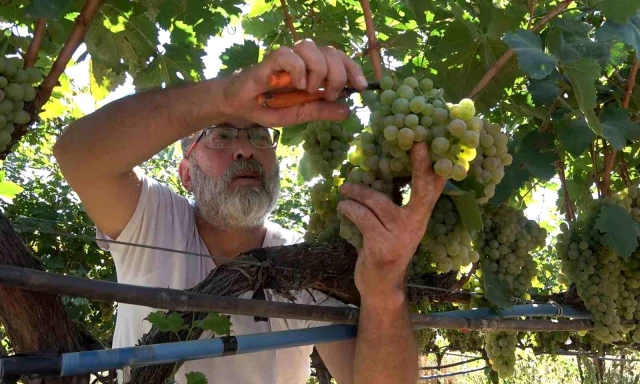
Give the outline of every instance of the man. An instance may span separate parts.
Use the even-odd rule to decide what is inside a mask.
[[[300,236],[265,220],[277,202],[279,186],[279,171],[274,148],[275,133],[266,127],[277,127],[312,121],[347,119],[350,112],[347,106],[336,102],[341,89],[349,85],[361,90],[368,85],[360,68],[342,52],[330,47],[319,47],[307,40],[288,48],[280,48],[258,64],[232,76],[141,93],[116,101],[75,122],[64,131],[54,148],[54,153],[67,180],[79,196],[97,227],[99,237],[201,253],[232,259],[242,252],[261,247],[292,244],[302,241]],[[360,250],[355,272],[355,281],[362,298],[358,340],[316,345],[319,353],[338,383],[415,383],[417,378],[417,353],[410,323],[404,282],[405,270],[423,234],[433,207],[444,185],[444,180],[431,172],[425,144],[421,143],[412,150],[413,169],[412,196],[408,207],[397,207],[383,194],[359,185],[343,185],[341,192],[350,199],[339,204],[338,209],[355,223],[363,233],[364,243]],[[211,383],[306,383],[309,367],[310,346],[189,362],[185,363],[175,378],[185,384],[185,372],[203,371]],[[118,280],[123,283],[184,289],[199,283],[215,266],[213,260],[176,253],[152,251],[140,247],[100,244],[112,253],[117,269]],[[194,194],[195,206],[134,168],[170,144],[184,137],[185,158],[180,162],[179,173],[184,187]],[[270,90],[268,83],[271,75],[283,70],[291,75],[294,87],[312,92],[326,82],[326,100],[297,107],[270,109],[256,103],[256,97]],[[151,327],[144,319],[153,308],[119,304],[113,347],[132,346]],[[256,322],[253,317],[232,316],[233,330],[237,335],[317,326],[321,323],[280,319]],[[341,305],[318,292],[295,292],[298,304]],[[265,292],[267,301],[287,301],[272,292]]]

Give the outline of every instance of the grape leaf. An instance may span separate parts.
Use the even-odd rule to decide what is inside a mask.
[[[208,384],[208,381],[205,375],[201,372],[189,372],[185,374],[187,380],[187,384]]]
[[[505,168],[505,174],[501,182],[496,187],[494,196],[490,200],[491,204],[497,205],[506,202],[511,197],[514,192],[519,190],[531,176],[530,172],[522,165],[516,162],[514,157],[514,162]]]
[[[520,29],[514,32],[505,34],[503,39],[515,52],[518,58],[518,63],[521,69],[533,79],[541,79],[549,75],[553,70],[558,61],[555,57],[545,53],[542,49],[542,43],[539,36],[529,31]]]
[[[480,209],[475,196],[475,192],[471,191],[466,193],[463,195],[452,195],[451,197],[455,205],[464,226],[472,237],[474,237],[476,233],[482,231],[483,223]]]
[[[549,180],[555,175],[556,171],[553,162],[559,158],[555,152],[555,145],[553,141],[553,135],[550,133],[542,133],[538,131],[530,131],[523,139],[520,148],[517,153],[513,154],[513,164],[520,164],[528,169],[531,175],[542,180]]]
[[[568,119],[562,120],[555,124],[556,129],[555,130],[559,140],[567,151],[574,157],[578,157],[587,149],[589,145],[596,137],[592,130],[590,130],[584,117],[571,120]]]
[[[190,327],[184,324],[184,321],[182,317],[179,313],[173,312],[169,315],[162,311],[155,311],[157,312],[150,313],[145,319],[158,329],[158,330],[163,331],[177,332],[184,329],[188,329]]]
[[[576,98],[581,110],[586,117],[589,127],[598,135],[602,135],[602,127],[595,113],[594,109],[596,105],[596,92],[594,84],[600,75],[601,68],[597,61],[593,59],[583,59],[571,62],[563,63],[561,68],[568,74]]]
[[[109,68],[100,61],[92,57],[89,68],[90,76],[90,88],[91,94],[96,101],[99,101],[105,98],[109,93],[114,91],[118,86],[124,84],[125,80],[125,72],[116,73],[113,69]]]
[[[304,151],[303,155],[298,165],[298,184],[302,184],[304,181],[308,181],[312,180],[314,176],[312,172],[311,165],[310,157],[307,151]]]
[[[25,190],[21,186],[15,183],[7,180],[0,181],[0,198],[12,199],[18,194]]]
[[[220,72],[222,74],[229,74],[234,72],[237,70],[257,63],[259,58],[260,50],[259,46],[254,41],[247,40],[242,44],[234,44],[220,55],[223,66]]]
[[[609,20],[606,21],[596,32],[595,36],[597,40],[606,42],[612,40],[621,41],[633,47],[635,51],[636,56],[640,61],[640,12],[636,15],[628,18],[625,22],[619,23]]]
[[[198,320],[194,322],[194,326],[198,327],[211,332],[217,335],[230,335],[231,323],[229,317],[212,312],[207,314],[206,318],[202,320]]]
[[[528,86],[528,89],[533,99],[534,104],[538,106],[548,104],[553,102],[560,93],[559,87],[551,80],[531,80]]]
[[[72,4],[73,0],[58,0],[54,1],[48,0],[31,0],[31,3],[24,8],[24,12],[27,17],[34,18],[44,18],[49,20],[53,20],[61,18],[69,6]]]
[[[620,24],[626,23],[628,17],[634,15],[640,7],[640,3],[636,0],[600,0],[595,2],[595,7],[601,10],[606,18]]]
[[[167,43],[163,46],[165,50],[164,54],[160,53],[156,55],[146,68],[134,74],[134,84],[137,89],[143,89],[160,86],[162,84],[168,85],[201,79],[204,67],[202,59],[205,52],[199,49],[185,47]]]
[[[466,191],[468,192],[472,191],[475,192],[475,197],[480,198],[485,196],[485,186],[472,178],[473,177],[468,177],[460,181],[455,181],[449,180],[447,184],[451,184],[454,186],[459,188],[462,192]]]
[[[602,123],[603,129],[603,137],[610,141],[611,144],[615,150],[620,150],[626,147],[628,141],[640,138],[640,124],[630,121],[630,111],[627,109],[607,106],[604,110]]]
[[[601,241],[603,245],[613,248],[625,260],[633,253],[638,246],[638,236],[640,236],[640,231],[637,224],[626,210],[616,204],[602,207],[594,226],[597,229],[603,234]]]
[[[304,139],[304,133],[307,128],[307,124],[299,124],[292,126],[284,127],[282,128],[280,141],[283,145],[290,146],[294,146],[300,144]]]
[[[353,134],[361,133],[364,127],[361,121],[355,113],[351,113],[349,117],[345,120],[340,123],[346,133]]]
[[[490,303],[499,309],[506,309],[512,307],[511,297],[513,292],[508,286],[506,282],[499,279],[495,273],[490,271],[482,265],[485,263],[481,263],[481,267],[484,283],[484,295]]]

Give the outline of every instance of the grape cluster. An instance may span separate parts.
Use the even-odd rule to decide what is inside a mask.
[[[504,167],[510,165],[513,160],[512,156],[507,152],[508,136],[501,132],[501,127],[497,124],[492,124],[483,118],[479,136],[479,144],[476,156],[470,163],[469,176],[479,183],[485,186],[485,196],[477,198],[480,203],[485,203],[495,195],[495,186],[500,183],[505,174]]]
[[[414,332],[416,343],[417,348],[420,354],[426,351],[430,351],[436,348],[435,342],[437,337],[437,331],[432,328],[424,328],[426,329],[415,330]]]
[[[15,129],[15,125],[20,125],[27,124],[31,118],[28,112],[24,110],[25,102],[34,101],[36,92],[32,84],[42,81],[42,74],[38,69],[32,68],[22,70],[22,60],[18,58],[0,57],[0,151],[4,151],[7,145],[11,140],[11,135]]]
[[[473,351],[478,351],[482,349],[484,341],[480,333],[475,331],[471,332],[467,331],[463,332],[459,330],[447,329],[443,331],[443,336],[448,342],[448,350],[457,350],[462,352]]]
[[[566,344],[571,334],[570,332],[562,331],[557,332],[537,332],[533,333],[533,339],[537,347],[536,352],[542,352],[546,354],[550,354],[555,355],[558,349],[566,349]]]
[[[575,284],[578,294],[582,299],[586,307],[592,314],[592,319],[595,325],[594,335],[605,344],[620,340],[622,336],[622,328],[620,324],[619,307],[625,313],[625,317],[634,316],[635,302],[633,308],[622,309],[624,300],[619,292],[625,291],[625,277],[620,274],[623,266],[620,258],[613,249],[602,246],[600,242],[601,235],[594,225],[601,208],[607,205],[617,203],[611,199],[604,199],[596,202],[593,206],[581,220],[572,222],[568,225],[564,223],[560,225],[562,232],[558,238],[556,248],[562,263],[562,271],[568,281]],[[626,304],[632,304],[628,296]]]
[[[310,156],[311,169],[314,175],[321,175],[327,179],[331,178],[333,170],[339,169],[342,164],[347,158],[350,147],[349,143],[354,139],[353,135],[346,132],[343,126],[326,121],[320,122],[312,122],[307,125],[307,129],[304,132],[304,139],[303,148]]]
[[[515,353],[517,342],[517,333],[513,332],[488,332],[485,337],[485,350],[489,358],[489,361],[493,370],[497,372],[500,378],[504,379],[512,376],[515,368]]]
[[[457,271],[471,263],[478,261],[479,255],[471,246],[472,239],[462,222],[453,202],[449,196],[442,195],[435,206],[424,236],[412,261],[412,271],[414,275],[420,275],[431,271],[434,264],[437,271],[447,273],[452,270]]]
[[[476,270],[475,274],[470,276],[469,280],[462,286],[463,289],[472,292],[469,303],[465,304],[459,303],[457,305],[459,309],[474,309],[483,306],[484,291],[483,287],[482,272],[481,270]]]
[[[537,265],[532,257],[531,252],[538,248],[545,246],[547,233],[545,229],[538,226],[536,222],[525,217],[523,212],[512,207],[502,205],[497,207],[483,207],[483,231],[478,234],[474,242],[476,249],[480,254],[481,265],[483,270],[492,272],[501,280],[505,282],[508,288],[513,291],[513,296],[525,299],[530,298],[527,292],[531,287],[531,280],[536,274]]]
[[[367,161],[369,157],[377,156],[377,160],[372,160],[384,177],[410,175],[411,167],[408,152],[415,142],[426,141],[429,145],[434,170],[443,177],[460,181],[466,177],[469,169],[469,162],[476,157],[476,149],[480,143],[481,119],[475,116],[475,107],[472,100],[465,99],[454,105],[444,102],[442,89],[434,89],[432,80],[425,78],[419,82],[415,77],[407,77],[397,85],[392,78],[387,76],[381,79],[380,85],[383,90],[380,94],[377,102],[370,103],[372,133],[377,139],[375,143],[364,143],[359,156],[365,158],[359,164]]]
[[[305,237],[305,242],[322,241],[328,241],[337,235],[339,223],[338,223],[336,210],[338,202],[338,187],[341,183],[342,179],[335,177],[334,178],[322,180],[315,184],[311,189],[311,197],[313,212],[310,217],[309,223],[306,230]]]

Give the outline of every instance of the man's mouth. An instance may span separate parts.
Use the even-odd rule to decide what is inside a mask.
[[[254,172],[243,172],[233,177],[232,180],[244,179],[247,180],[260,180],[258,173]]]

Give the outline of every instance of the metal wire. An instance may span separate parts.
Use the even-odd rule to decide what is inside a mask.
[[[70,238],[74,238],[83,240],[87,242],[98,242],[98,241],[123,245],[176,253],[190,256],[214,259],[215,260],[219,259],[224,261],[228,264],[233,263],[257,266],[263,266],[263,264],[246,260],[232,259],[225,257],[218,256],[168,248],[149,245],[106,239],[100,239],[93,236],[83,235],[20,224],[14,220],[13,223],[15,229],[22,232],[40,232]],[[407,287],[458,294],[466,294],[472,296],[478,296],[482,297],[482,295],[469,291],[458,290],[414,284],[406,284]],[[60,221],[19,216],[19,218],[28,220],[44,222],[53,222],[70,226],[77,225],[89,228],[95,228],[81,224],[65,223]],[[307,270],[278,266],[272,266],[276,269],[284,270],[297,273],[305,272]],[[353,280],[354,276],[343,276],[332,274],[324,274],[327,276]]]

